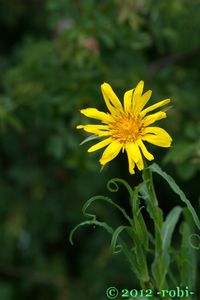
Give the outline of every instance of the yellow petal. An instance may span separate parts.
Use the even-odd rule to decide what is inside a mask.
[[[141,97],[138,97],[137,105],[134,110],[133,112],[135,116],[139,115],[143,108],[149,100],[152,94],[152,92],[153,91],[149,90],[148,91],[144,93]]]
[[[137,85],[135,89],[134,96],[138,95],[137,94],[141,96],[143,91],[144,86],[144,82],[142,79]]]
[[[139,147],[137,147],[138,151],[138,162],[136,162],[136,164],[139,170],[140,170],[144,169],[144,165],[143,160]]]
[[[141,98],[141,100],[140,109],[138,113],[140,112],[149,100],[151,98],[152,92],[153,91],[149,90],[143,94]]]
[[[111,143],[112,139],[110,137],[94,145],[88,149],[88,152],[92,152],[100,149],[106,146],[110,143]]]
[[[139,106],[140,106],[140,102],[143,90],[144,85],[144,81],[141,80],[137,85],[134,91],[133,95],[132,106],[132,110],[133,112],[137,111]]]
[[[91,128],[95,128],[99,130],[101,129],[102,130],[108,130],[109,128],[109,126],[107,125],[103,125],[99,124],[101,125],[97,124],[87,124],[85,125],[77,125],[76,128],[78,129]]]
[[[101,165],[104,165],[115,158],[119,153],[122,147],[120,143],[116,141],[114,141],[110,143],[111,144],[107,146],[107,147],[103,153],[103,154],[100,160]]]
[[[81,113],[88,117],[95,119],[100,120],[105,123],[107,123],[113,120],[112,116],[111,115],[100,111],[95,108],[86,108],[88,109],[84,109],[80,110]]]
[[[148,107],[141,112],[140,115],[142,118],[149,112],[158,108],[159,107],[163,106],[170,102],[170,99],[166,99],[164,100],[163,100],[155,104]]]
[[[108,136],[110,135],[110,131],[108,129],[110,128],[106,125],[97,125],[89,124],[87,125],[79,125],[78,124],[77,129],[82,129],[87,132],[95,134],[99,136]]]
[[[132,90],[128,90],[124,95],[124,111],[126,112],[130,112],[132,109],[132,105],[133,93],[135,89],[130,89]]]
[[[155,122],[164,118],[166,118],[166,116],[167,116],[165,112],[161,111],[153,114],[147,115],[149,116],[144,117],[142,121],[145,127]]]
[[[112,114],[116,114],[116,110],[118,112],[123,110],[122,105],[118,98],[114,92],[111,87],[108,83],[105,83],[101,85],[101,87],[102,93],[106,104],[108,108],[111,113]]]
[[[131,147],[126,146],[126,150],[128,159],[129,168],[129,172],[130,174],[134,174],[135,173],[134,170],[135,165],[131,149],[129,148]]]
[[[143,131],[143,133],[142,140],[147,141],[149,141],[148,142],[161,147],[170,147],[172,140],[172,139],[168,133],[163,129],[159,127],[146,127]]]
[[[128,158],[129,164],[129,171],[132,175],[133,173],[134,164],[135,162],[139,170],[142,170],[144,167],[143,161],[140,150],[137,144],[135,143],[127,143],[125,146]]]
[[[154,156],[149,152],[144,144],[140,138],[137,142],[137,143],[139,146],[142,152],[146,159],[148,159],[150,161],[154,159]]]

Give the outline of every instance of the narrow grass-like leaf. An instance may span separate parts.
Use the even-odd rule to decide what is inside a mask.
[[[139,207],[140,201],[139,197],[139,193],[142,191],[146,184],[145,180],[144,182],[141,183],[137,186],[135,188],[132,194],[131,201],[132,212],[133,216],[138,213],[139,209],[140,209]]]
[[[142,242],[140,243],[144,244],[145,248],[148,249],[148,245],[149,239],[148,231],[144,220],[141,211],[143,207],[140,207],[140,198],[139,194],[143,187],[145,186],[146,182],[142,182],[137,186],[135,187],[130,199],[131,209],[132,207],[132,213],[133,223],[134,229],[138,237],[138,242]]]
[[[121,244],[117,244],[119,235],[120,235],[120,233],[126,229],[131,228],[127,226],[121,226],[117,227],[114,231],[114,232],[112,236],[110,247],[113,254],[117,254],[117,253],[121,252],[123,246]],[[120,250],[117,250],[117,246],[118,248]],[[120,248],[118,247],[119,245],[120,247]]]
[[[149,275],[147,263],[147,253],[144,249],[143,245],[141,243],[137,243],[135,249],[135,254],[136,260],[138,267],[140,275],[140,278],[138,278],[144,282],[148,282],[149,280]]]
[[[198,234],[191,234],[189,240],[191,247],[197,250],[200,250],[200,235]]]
[[[182,238],[180,250],[178,253],[177,259],[177,263],[179,268],[180,279],[184,286],[190,286],[190,290],[195,288],[195,281],[197,273],[197,264],[198,266],[197,259],[197,252],[199,252],[192,247],[191,248],[190,241],[191,231],[190,226],[189,226],[187,221],[181,224],[180,231]]]
[[[110,180],[109,180],[107,184],[107,189],[111,192],[117,192],[119,189],[119,187],[117,183],[121,183],[127,190],[129,192],[129,196],[132,197],[133,191],[131,187],[125,180],[118,178],[114,178]],[[112,185],[115,187],[110,186]]]
[[[99,136],[95,135],[90,135],[90,136],[84,139],[80,144],[80,146],[90,141],[95,139],[99,139]]]
[[[165,222],[164,222],[161,230],[162,238],[162,249],[167,251],[171,243],[171,240],[173,232],[177,223],[182,210],[182,208],[178,206],[177,206],[173,208],[167,216]]]
[[[87,210],[93,202],[98,201],[98,200],[102,201],[102,200],[110,204],[114,207],[118,209],[128,221],[131,225],[132,224],[132,220],[130,218],[127,214],[126,211],[117,204],[111,199],[108,197],[103,196],[99,195],[100,196],[95,196],[89,199],[84,205],[82,210],[84,215],[87,217],[91,217],[94,221],[96,219],[96,215],[92,214],[87,212]]]
[[[159,290],[163,289],[164,288],[168,288],[163,284],[165,283],[165,279],[169,268],[170,261],[170,257],[168,251],[163,251],[159,256],[155,256],[154,262],[152,264],[152,272],[156,285],[155,287]]]
[[[76,230],[80,227],[87,225],[96,225],[102,227],[108,232],[111,234],[113,234],[114,230],[106,223],[104,222],[100,222],[96,220],[88,220],[80,223],[71,230],[69,238],[71,244],[73,245],[73,236]]]
[[[200,221],[194,209],[189,200],[188,200],[183,192],[175,182],[173,178],[169,175],[163,171],[162,170],[156,163],[154,163],[148,167],[154,172],[158,174],[164,178],[168,183],[173,191],[177,194],[178,194],[181,200],[186,204],[188,209],[191,213],[193,217],[193,219],[195,223],[199,230],[200,230]]]
[[[142,214],[141,211],[140,211],[138,215],[134,216],[134,226],[135,231],[137,234],[139,241],[144,247],[147,251],[149,248],[149,234]]]

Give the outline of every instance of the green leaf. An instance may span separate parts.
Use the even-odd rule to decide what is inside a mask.
[[[95,196],[91,198],[87,201],[86,202],[84,205],[82,210],[84,215],[87,217],[93,217],[91,218],[96,219],[96,216],[93,214],[86,212],[86,211],[90,206],[92,203],[98,200],[102,201],[102,200],[107,202],[120,211],[128,221],[131,225],[132,223],[132,221],[126,213],[124,209],[122,208],[117,204],[109,198],[104,196],[98,195],[99,196]]]
[[[90,141],[95,139],[99,139],[99,136],[95,135],[90,135],[90,136],[84,139],[80,144],[81,145],[82,145]]]
[[[140,277],[138,279],[142,280],[144,282],[148,282],[149,280],[149,276],[147,262],[147,254],[143,247],[140,243],[137,243],[137,244],[134,250],[135,250],[135,255],[136,261],[138,266]]]
[[[89,221],[85,221],[80,223],[71,230],[69,237],[70,242],[73,246],[73,236],[76,230],[80,227],[87,225],[95,225],[105,228],[108,233],[113,234],[113,229],[108,224],[104,222],[100,222],[96,220],[87,220]]]
[[[126,229],[131,228],[127,226],[120,226],[116,228],[112,236],[110,247],[111,247],[111,250],[113,254],[117,254],[117,253],[121,252],[123,246],[121,244],[117,244],[118,236],[119,238],[120,233]]]
[[[152,272],[154,279],[156,283],[156,288],[159,290],[167,287],[164,286],[165,278],[166,277],[169,267],[170,261],[170,257],[167,251],[163,251],[161,255],[155,257],[154,261],[152,264]]]
[[[162,224],[163,220],[163,214],[162,210],[158,207],[158,202],[154,188],[152,173],[150,169],[149,168],[145,168],[143,171],[143,176],[142,174],[143,179],[146,183],[145,187],[141,189],[141,193],[144,199],[146,204],[147,210],[149,214],[152,219],[157,230],[160,231],[161,229]],[[160,243],[160,241],[158,241],[158,246]]]
[[[195,281],[197,270],[197,251],[191,247],[190,242],[191,235],[191,231],[190,226],[189,226],[187,221],[182,223],[180,227],[180,231],[182,238],[180,250],[178,253],[177,258],[177,262],[179,270],[181,282],[186,286],[190,286],[191,289],[195,288]],[[190,276],[187,275],[190,274]]]
[[[191,247],[197,250],[200,250],[200,235],[198,234],[194,234],[196,233],[190,235],[190,243]]]
[[[149,234],[142,214],[140,208],[140,210],[136,216],[134,216],[134,229],[138,237],[139,242],[143,245],[147,251],[149,247]]]
[[[189,200],[188,200],[183,192],[175,182],[174,180],[171,176],[164,172],[162,170],[156,163],[154,163],[148,167],[154,172],[158,174],[164,178],[168,183],[173,191],[177,194],[178,194],[181,200],[186,204],[188,209],[191,213],[193,217],[193,219],[195,223],[199,230],[200,230],[200,221],[194,209]]]
[[[136,186],[134,190],[131,198],[131,204],[133,217],[136,213],[137,215],[139,210],[140,210],[139,206],[140,202],[139,197],[139,193],[143,190],[146,185],[146,181],[144,181],[141,183],[137,186]]]
[[[110,180],[109,180],[107,184],[107,189],[111,192],[117,192],[119,189],[119,187],[117,183],[121,183],[127,190],[131,199],[133,196],[133,191],[129,184],[124,180],[119,178],[114,178]],[[112,186],[113,184],[113,188]]]
[[[180,215],[182,211],[182,208],[178,206],[172,209],[166,218],[165,222],[164,222],[161,230],[162,238],[162,249],[167,251],[171,243],[171,240],[173,232],[178,221]]]

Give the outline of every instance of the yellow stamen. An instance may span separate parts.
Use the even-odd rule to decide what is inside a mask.
[[[142,129],[142,122],[137,118],[128,113],[123,113],[125,114],[121,114],[114,122],[109,123],[109,129],[113,138],[114,139],[118,140],[120,143],[124,144],[128,142],[134,142],[138,137],[139,136]]]

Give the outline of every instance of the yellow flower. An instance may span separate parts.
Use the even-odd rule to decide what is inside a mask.
[[[170,147],[172,139],[168,133],[163,128],[148,126],[161,119],[166,118],[166,113],[163,111],[159,111],[148,115],[148,113],[170,102],[170,99],[163,100],[144,109],[151,96],[152,92],[151,89],[143,94],[144,81],[140,81],[137,85],[135,89],[128,90],[124,95],[123,106],[109,84],[105,83],[101,85],[102,93],[109,112],[110,113],[105,113],[93,108],[82,109],[80,112],[87,117],[100,120],[102,124],[98,124],[78,125],[77,128],[82,129],[99,137],[103,139],[102,140],[88,149],[88,152],[92,152],[100,149],[106,147],[100,160],[101,165],[103,166],[113,159],[119,154],[120,150],[127,152],[130,173],[134,174],[135,164],[141,171],[144,167],[142,153],[147,160],[153,160],[154,156],[147,150],[144,141],[162,147]]]

